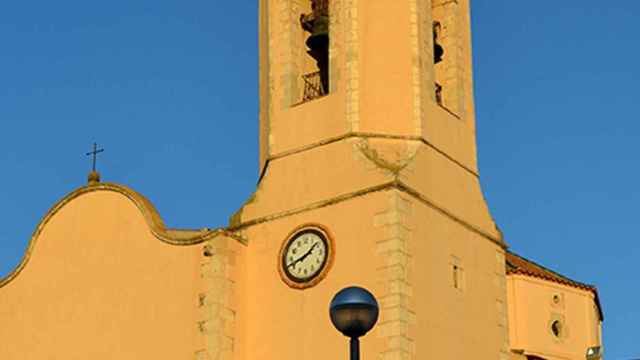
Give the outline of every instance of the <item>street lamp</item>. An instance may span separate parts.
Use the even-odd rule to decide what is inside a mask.
[[[603,350],[601,346],[595,346],[587,349],[586,355],[586,359],[589,360],[598,360],[602,358],[602,356]]]
[[[379,311],[378,303],[373,295],[365,289],[360,287],[348,287],[336,293],[330,305],[330,315],[332,323],[341,333],[350,338],[350,360],[360,360],[359,341],[359,337],[363,336],[374,326],[378,319]]]

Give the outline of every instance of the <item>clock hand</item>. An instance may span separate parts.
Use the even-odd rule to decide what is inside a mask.
[[[312,246],[306,253],[299,258],[292,262],[291,264],[287,265],[287,268],[293,267],[296,264],[301,261],[302,261],[311,254],[314,249],[319,243],[317,242],[312,245]]]
[[[310,255],[311,255],[312,252],[319,243],[317,242],[315,243],[314,243],[310,249],[301,257],[299,261],[301,261],[303,260]]]
[[[292,267],[299,262],[304,260],[304,259],[310,255],[313,250],[318,244],[316,241],[308,251],[299,258],[294,261],[290,264],[289,263],[288,267]]]

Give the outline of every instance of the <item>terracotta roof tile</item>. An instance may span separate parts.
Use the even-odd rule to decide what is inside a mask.
[[[516,254],[511,252],[506,252],[506,274],[517,274],[534,277],[545,280],[588,291],[592,292],[595,297],[595,301],[599,311],[601,320],[603,320],[603,315],[599,300],[597,289],[595,286],[579,282],[562,275]]]

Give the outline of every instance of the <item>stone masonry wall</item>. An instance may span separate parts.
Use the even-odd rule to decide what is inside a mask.
[[[195,360],[229,360],[233,358],[236,310],[233,299],[235,282],[234,275],[234,269],[236,265],[236,255],[231,242],[237,242],[233,239],[220,237],[211,240],[204,246],[200,272],[202,283],[201,290],[198,296],[198,317],[197,326],[200,337],[198,347],[195,354]]]
[[[383,229],[384,237],[377,240],[376,247],[381,260],[378,268],[379,288],[378,298],[381,308],[381,317],[378,325],[378,336],[386,340],[384,349],[379,359],[384,360],[402,360],[415,358],[415,344],[412,334],[416,319],[415,310],[412,301],[413,295],[411,277],[413,259],[410,250],[412,233],[408,220],[412,213],[412,204],[410,199],[398,190],[390,190],[384,195],[388,197],[388,208],[374,217],[374,227]]]

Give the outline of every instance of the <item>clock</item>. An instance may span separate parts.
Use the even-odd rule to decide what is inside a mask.
[[[291,233],[284,242],[280,251],[279,266],[279,272],[284,282],[291,287],[299,289],[307,288],[315,285],[322,280],[328,271],[333,259],[333,241],[327,230],[321,226],[317,225],[305,225],[298,228]]]

